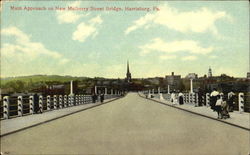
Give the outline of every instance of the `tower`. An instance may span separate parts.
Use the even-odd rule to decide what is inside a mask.
[[[126,78],[126,82],[130,83],[131,81],[131,74],[129,70],[129,62],[127,60],[127,69]]]
[[[212,71],[211,67],[209,67],[208,74],[208,78],[211,77],[212,77]]]

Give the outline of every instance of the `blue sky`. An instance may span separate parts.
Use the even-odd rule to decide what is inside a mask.
[[[245,77],[249,69],[249,3],[246,1],[210,1],[206,2],[196,1],[190,1],[186,2],[182,1],[161,1],[157,2],[147,1],[139,1],[135,2],[129,1],[108,2],[72,1],[64,2],[54,1],[25,1],[21,2],[3,2],[1,18],[1,77],[30,75],[37,74],[49,74],[96,77],[118,78],[124,78],[126,73],[126,61],[129,60],[132,77],[152,77],[169,75],[172,71],[183,76],[193,72],[201,76],[208,73],[207,72],[210,65],[214,75],[219,75],[223,73],[237,77]],[[81,8],[100,7],[121,7],[123,11],[67,11],[68,6]],[[10,10],[10,6],[19,7],[46,7],[44,8],[66,7],[66,11],[46,10],[42,11]],[[134,7],[150,8],[150,11],[124,11],[125,7],[136,8]],[[160,8],[158,11],[151,9],[154,7]]]

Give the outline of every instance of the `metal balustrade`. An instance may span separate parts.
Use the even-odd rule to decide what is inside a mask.
[[[22,96],[5,96],[0,99],[0,109],[1,119],[5,119],[17,117],[34,114],[35,113],[41,113],[52,110],[59,110],[63,108],[64,108],[86,104],[93,103],[92,96],[90,95],[56,95],[50,96],[52,95],[42,96],[43,95],[37,96],[36,102],[33,95],[29,96],[28,95],[24,95]],[[112,94],[112,95],[109,94],[104,96],[104,100],[114,98],[122,96],[117,94]],[[97,96],[97,98],[96,102],[100,102],[100,96]]]

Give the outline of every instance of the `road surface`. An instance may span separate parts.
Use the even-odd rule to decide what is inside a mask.
[[[7,154],[99,154],[124,154],[128,155],[135,154],[169,154],[173,155],[177,154],[190,155],[245,155],[249,154],[249,131],[245,130],[203,117],[160,104],[140,97],[135,93],[129,93],[126,97],[95,108],[62,118],[48,123],[6,136],[1,138],[1,150]]]

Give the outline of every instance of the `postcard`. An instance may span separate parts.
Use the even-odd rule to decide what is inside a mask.
[[[244,0],[240,1],[93,1],[23,0],[19,1],[11,0],[2,0],[1,5],[1,86],[0,91],[1,137],[1,155],[12,154],[116,154],[136,154],[217,155],[246,155],[250,153],[249,146],[250,114],[249,11],[249,2]]]

